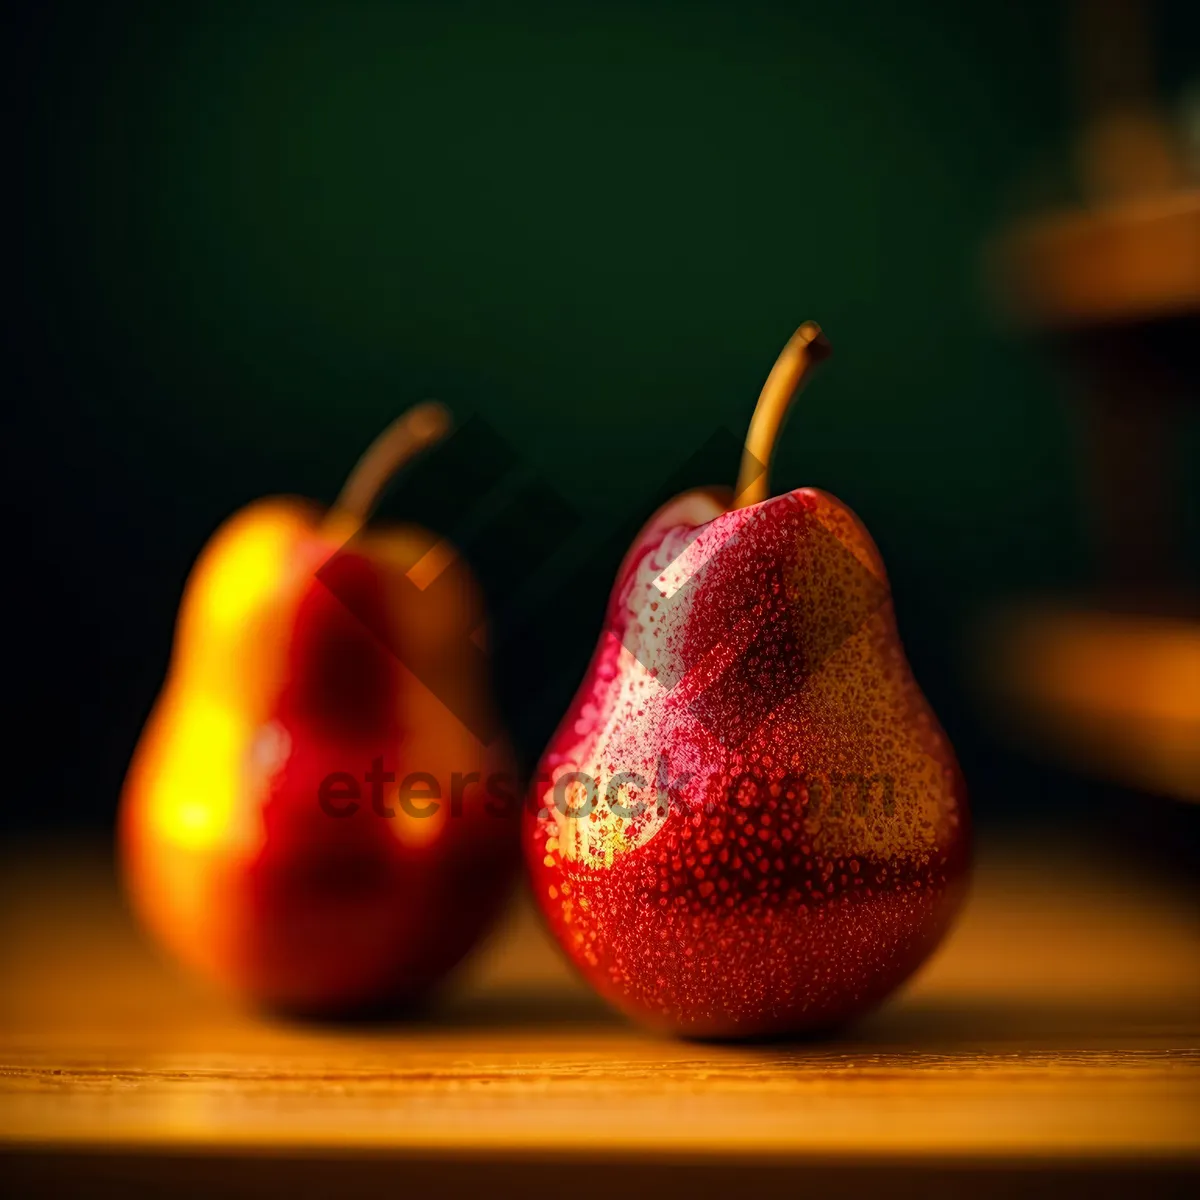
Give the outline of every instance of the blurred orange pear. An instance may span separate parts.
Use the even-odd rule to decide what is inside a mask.
[[[119,828],[121,860],[131,901],[143,922],[177,957],[204,976],[268,1006],[300,1013],[333,1014],[410,1003],[436,984],[474,944],[503,900],[515,864],[518,803],[509,752],[496,724],[480,635],[484,614],[481,593],[462,559],[444,542],[418,527],[365,528],[382,486],[411,455],[445,435],[449,417],[437,405],[423,405],[396,421],[366,453],[332,511],[284,497],[259,501],[231,518],[204,549],[186,586],[168,678],[139,743],[123,790]]]

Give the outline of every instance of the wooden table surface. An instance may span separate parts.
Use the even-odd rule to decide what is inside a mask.
[[[293,1194],[374,1194],[396,1187],[509,1194],[552,1188],[577,1195],[658,1194],[667,1183],[706,1195],[742,1188],[761,1196],[826,1184],[850,1192],[1005,1194],[1017,1185],[1027,1191],[1175,1191],[1200,1180],[1200,920],[1193,896],[1133,874],[1119,862],[1011,850],[982,855],[968,909],[941,952],[893,1003],[838,1038],[779,1045],[707,1045],[645,1035],[608,1012],[570,975],[522,899],[431,1014],[401,1025],[337,1027],[274,1023],[207,992],[162,962],[131,926],[103,853],[26,851],[6,863],[0,885],[0,1169],[28,1190],[86,1186],[91,1193],[166,1185],[173,1194],[248,1194],[281,1187]]]

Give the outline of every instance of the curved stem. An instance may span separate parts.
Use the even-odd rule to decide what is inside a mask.
[[[792,401],[815,366],[829,356],[831,348],[817,323],[807,321],[794,333],[774,364],[760,393],[748,431],[735,492],[734,508],[744,508],[768,499],[770,457],[781,426]]]
[[[392,476],[415,455],[442,438],[450,429],[450,415],[443,406],[434,401],[416,406],[393,421],[371,444],[351,472],[329,515],[329,519],[351,519],[358,527],[366,523]]]

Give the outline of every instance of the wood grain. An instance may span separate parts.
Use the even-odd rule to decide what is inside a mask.
[[[404,1179],[517,1187],[570,1166],[573,1193],[644,1186],[668,1165],[694,1174],[701,1191],[733,1172],[751,1171],[759,1191],[790,1190],[797,1177],[901,1181],[928,1189],[963,1178],[1052,1183],[1063,1175],[1094,1184],[1174,1187],[1200,1167],[1200,928],[1193,897],[1143,879],[1116,862],[1007,851],[983,860],[966,914],[938,956],[896,1001],[843,1036],[786,1045],[706,1045],[647,1036],[608,1012],[573,978],[522,901],[437,1006],[400,1024],[310,1027],[267,1020],[203,990],[160,961],[131,926],[103,855],[24,852],[4,870],[0,934],[4,987],[0,1010],[0,1138],[10,1168],[30,1187],[84,1177],[98,1188],[169,1180],[171,1185],[314,1188],[328,1171],[341,1190],[377,1191],[403,1163]]]

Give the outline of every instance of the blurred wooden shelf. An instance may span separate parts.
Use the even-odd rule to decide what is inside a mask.
[[[1000,246],[994,267],[1000,292],[1010,310],[1023,324],[1053,329],[1151,320],[1200,311],[1200,189],[1188,188],[1048,215],[1029,221],[1008,235]]]
[[[1000,718],[1015,737],[1085,773],[1156,794],[1200,803],[1200,620],[1038,605],[1014,610],[993,620],[981,639],[985,686]]]
[[[1091,1194],[1180,1190],[1200,1173],[1200,924],[1193,898],[1133,874],[1121,863],[1084,861],[1057,851],[984,856],[966,914],[939,955],[895,1002],[839,1038],[784,1045],[708,1045],[653,1038],[609,1014],[574,980],[521,902],[435,1011],[416,1021],[382,1027],[308,1027],[264,1020],[196,987],[159,961],[129,924],[103,856],[24,853],[3,867],[0,936],[4,978],[0,1015],[0,1172],[23,1194],[169,1189],[172,1194],[383,1194],[384,1189],[514,1193],[545,1187],[575,1195],[661,1194],[664,1186],[708,1195],[740,1188],[761,1196],[823,1186],[888,1194],[1054,1192],[1081,1185]]]

